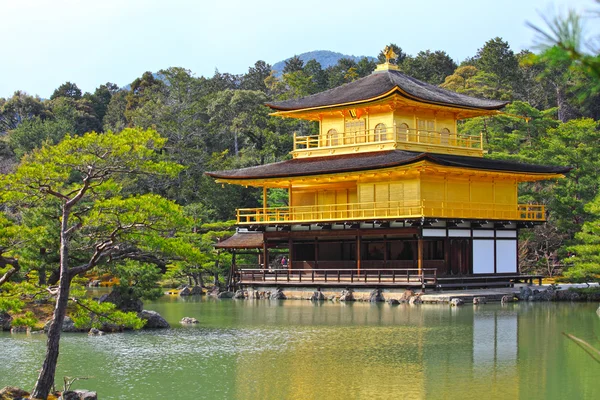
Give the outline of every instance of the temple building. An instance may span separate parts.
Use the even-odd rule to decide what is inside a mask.
[[[508,103],[471,97],[443,89],[404,75],[389,60],[394,53],[387,50],[388,61],[379,65],[371,75],[333,89],[298,99],[269,103],[275,117],[293,118],[319,122],[319,134],[294,137],[290,160],[247,168],[206,173],[221,183],[260,187],[263,191],[263,207],[237,210],[238,233],[217,246],[235,252],[253,250],[260,255],[258,263],[248,270],[234,266],[233,279],[236,285],[379,287],[507,285],[519,278],[518,229],[545,222],[546,211],[543,205],[518,203],[518,183],[561,178],[570,168],[527,164],[485,158],[483,135],[469,136],[458,133],[457,122],[468,118],[495,115]],[[287,190],[288,207],[268,207],[268,191],[275,188]]]

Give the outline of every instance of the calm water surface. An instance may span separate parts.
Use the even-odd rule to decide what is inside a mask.
[[[74,386],[98,391],[102,399],[447,399],[600,399],[600,365],[560,333],[568,331],[600,347],[600,319],[595,312],[598,304],[497,304],[451,308],[445,305],[399,306],[358,303],[351,304],[329,303],[314,304],[307,301],[230,300],[165,298],[145,306],[159,312],[174,326],[171,330],[134,332],[95,337],[79,334],[63,334],[56,382],[64,376],[94,377]],[[45,336],[0,333],[0,386],[13,385],[31,388],[44,355]],[[182,327],[177,322],[184,316],[196,317],[200,322],[198,326]]]

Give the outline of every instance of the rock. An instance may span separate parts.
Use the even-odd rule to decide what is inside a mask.
[[[166,320],[158,313],[154,311],[148,310],[142,310],[138,315],[138,317],[147,321],[143,329],[161,329],[170,328],[170,326]]]
[[[416,294],[411,290],[407,289],[401,296],[399,300],[408,302],[410,298],[414,296]]]
[[[597,314],[600,318],[600,305],[596,311]]]
[[[520,293],[515,296],[520,300],[528,300],[531,295],[532,297],[533,293],[532,289],[528,286],[524,287],[521,287],[520,289]]]
[[[383,295],[382,294],[380,289],[376,289],[371,292],[369,296],[369,302],[385,302],[385,299]]]
[[[458,298],[452,298],[450,301],[450,305],[456,307],[460,306],[464,304],[464,301],[462,299]]]
[[[0,390],[0,399],[28,399],[29,397],[29,393],[24,390],[17,387],[7,386],[1,389]]]
[[[201,287],[199,286],[193,286],[190,291],[190,295],[194,296],[197,295],[204,295],[205,293]]]
[[[18,333],[31,333],[31,327],[25,326],[15,326],[10,329],[11,334]]]
[[[287,299],[281,288],[278,288],[270,297],[271,300],[283,300]]]
[[[389,305],[399,305],[400,303],[400,301],[396,299],[389,299],[388,302]]]
[[[62,332],[84,332],[88,329],[84,328],[76,328],[74,322],[69,316],[65,316],[62,325]],[[43,329],[46,334],[48,331],[52,320],[51,320],[47,322],[46,323]]]
[[[115,290],[114,287],[111,292],[100,297],[99,303],[108,302],[115,304],[118,309],[125,312],[136,312],[138,313],[142,311],[143,305],[142,301],[134,296],[131,289]]]
[[[530,302],[532,302],[536,300],[535,296],[531,295],[526,299]]]
[[[325,299],[325,297],[323,293],[319,290],[320,291],[315,291],[310,298],[311,301],[324,301]]]
[[[418,295],[414,295],[409,298],[409,304],[412,305],[418,304],[422,304],[422,300],[420,296]]]
[[[243,290],[237,290],[233,296],[233,299],[244,299],[246,298],[245,294]]]
[[[484,297],[474,297],[473,300],[473,304],[475,305],[482,304],[486,304],[487,302],[486,298]]]
[[[582,300],[582,296],[577,292],[572,290],[560,290],[555,292],[555,295],[553,299],[555,301],[578,301]]]
[[[59,400],[98,400],[96,392],[89,391],[85,390],[76,390],[72,391],[67,391],[63,392]]]
[[[185,286],[180,290],[179,295],[180,296],[189,296],[191,295],[191,291],[189,287],[187,286]]]
[[[89,282],[88,287],[99,287],[101,282],[100,280],[93,280]]]
[[[233,292],[227,291],[223,291],[225,292],[220,292],[216,297],[220,299],[225,298],[233,298],[234,294]]]
[[[351,301],[355,301],[355,298],[354,298],[352,289],[347,289],[349,290],[343,290],[340,297],[339,301],[347,302]]]
[[[89,332],[88,331],[88,336],[100,336],[104,335],[104,331],[100,330],[96,328],[91,328]]]
[[[13,318],[8,313],[4,312],[0,312],[0,331],[4,330],[6,331],[10,331]]]
[[[196,318],[188,317],[183,317],[180,321],[180,323],[185,325],[190,324],[198,324],[199,322]]]
[[[104,332],[108,332],[112,333],[125,331],[124,330],[124,326],[113,323],[108,322],[104,322],[101,326],[100,330]]]
[[[514,296],[510,295],[506,295],[502,297],[501,302],[502,303],[509,303],[514,301]]]
[[[208,293],[209,296],[219,297],[218,296],[220,293],[220,288],[218,286],[214,286]]]

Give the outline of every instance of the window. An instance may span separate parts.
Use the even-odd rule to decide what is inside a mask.
[[[387,130],[385,124],[381,123],[380,123],[375,126],[374,133],[374,141],[383,141],[387,140],[387,136],[386,132]]]
[[[449,141],[450,133],[449,129],[445,128],[443,128],[440,132],[440,144],[443,145],[449,145]]]
[[[337,146],[339,143],[338,137],[338,133],[336,129],[331,129],[327,132],[327,136],[326,141],[328,146]]]
[[[347,140],[346,144],[365,143],[365,119],[359,119],[357,120],[346,121],[345,126],[345,133]]]
[[[409,126],[405,123],[403,123],[398,126],[397,127],[397,141],[401,141],[404,142],[409,140],[408,136],[409,132]]]
[[[434,131],[435,129],[435,121],[433,120],[420,119],[416,122],[418,122],[418,142],[423,143],[434,143],[434,135],[437,136]]]

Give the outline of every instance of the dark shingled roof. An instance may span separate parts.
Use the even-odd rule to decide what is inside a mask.
[[[240,169],[211,172],[206,172],[207,175],[217,178],[233,180],[238,179],[260,179],[318,175],[328,173],[339,173],[386,168],[411,164],[424,160],[440,165],[474,169],[526,173],[559,174],[568,172],[571,168],[567,167],[534,165],[511,161],[498,160],[476,157],[413,152],[398,150],[370,152],[343,155],[306,158],[298,158],[270,164]]]
[[[241,249],[251,249],[262,248],[263,244],[263,233],[251,231],[247,232],[241,231],[243,232],[238,232],[229,238],[216,244],[215,247],[217,248],[232,249],[230,248]]]
[[[422,102],[439,104],[472,109],[496,110],[504,107],[508,102],[476,98],[443,89],[408,76],[396,70],[378,71],[360,79],[326,91],[302,98],[270,103],[266,105],[278,111],[288,111],[350,103],[360,102],[375,98],[396,89],[399,94]]]

